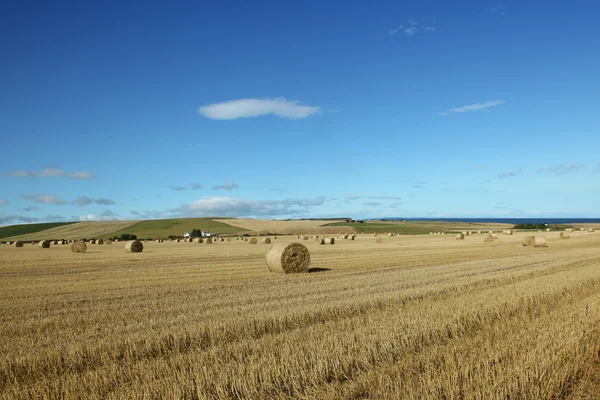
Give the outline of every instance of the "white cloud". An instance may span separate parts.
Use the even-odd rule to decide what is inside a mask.
[[[344,199],[348,200],[356,200],[362,198],[362,196],[349,196]]]
[[[497,5],[497,6],[490,8],[490,12],[495,13],[500,15],[504,15],[505,13],[505,8],[501,5]]]
[[[433,26],[429,27],[425,27],[424,29],[425,31],[434,32],[436,31],[436,27],[432,27]]]
[[[381,205],[381,203],[377,202],[364,202],[363,204],[370,207],[376,207]]]
[[[39,210],[39,208],[35,206],[28,206],[24,208],[23,207],[23,211],[29,212],[31,211],[35,211]]]
[[[60,205],[65,204],[65,202],[62,198],[48,194],[38,194],[34,195],[25,195],[21,196],[26,200],[32,201],[38,203],[45,204]]]
[[[79,221],[108,221],[117,220],[117,218],[120,215],[109,210],[105,210],[102,214],[98,215],[96,214],[92,214],[82,215],[78,217]]]
[[[258,201],[234,198],[230,197],[202,197],[196,201],[171,211],[182,216],[221,216],[244,217],[271,216],[285,215],[306,214],[311,207],[319,206],[323,204],[325,200],[324,196],[310,199],[262,200]]]
[[[377,196],[379,197],[374,196],[370,196],[367,198],[371,199],[384,200],[397,200],[401,201],[402,199],[401,197],[393,196]]]
[[[94,175],[88,172],[81,171],[77,172],[67,172],[61,169],[55,168],[47,168],[42,170],[36,171],[28,171],[20,170],[9,172],[11,173],[0,174],[1,177],[19,177],[40,178],[63,177],[70,179],[90,180],[95,179]]]
[[[46,222],[56,222],[65,221],[67,218],[63,216],[59,215],[47,215],[45,219]]]
[[[417,32],[417,28],[413,26],[405,29],[404,32],[407,36],[412,36],[416,34]]]
[[[504,100],[496,100],[487,102],[468,105],[451,109],[444,112],[440,113],[440,115],[444,116],[448,115],[452,113],[460,113],[481,110],[496,106],[504,103]]]
[[[510,178],[518,176],[522,174],[522,169],[517,169],[519,170],[503,172],[497,176],[497,177],[501,179]]]
[[[182,191],[187,190],[187,188],[183,186],[177,185],[171,185],[169,188],[175,191]]]
[[[248,98],[212,104],[199,107],[198,112],[205,117],[217,120],[231,120],[241,118],[245,118],[256,117],[269,114],[273,114],[283,118],[294,119],[301,119],[320,112],[320,107],[316,106],[300,105],[298,101],[289,101],[284,98],[266,98],[262,99],[252,98]]]
[[[115,204],[114,200],[101,198],[102,199],[95,199],[84,196],[82,196],[70,203],[81,207],[87,205],[91,204],[106,205],[113,205]]]
[[[193,183],[191,187],[191,190],[198,190],[202,188],[201,184],[197,183]]]
[[[11,223],[19,222],[30,223],[34,222],[38,222],[40,220],[37,218],[35,218],[17,215],[9,215],[1,214],[0,212],[0,225],[3,225]]]
[[[0,205],[5,205],[9,203],[7,202],[9,201],[5,200],[0,199]]]
[[[222,185],[213,186],[212,189],[213,190],[226,190],[230,191],[233,189],[238,188],[238,186],[236,183],[232,182],[228,182]]]
[[[549,166],[538,169],[538,172],[547,174],[562,175],[569,173],[574,172],[585,167],[583,164],[570,164],[568,165],[562,164],[557,165]]]

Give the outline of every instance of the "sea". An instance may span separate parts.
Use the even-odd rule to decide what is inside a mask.
[[[515,224],[567,224],[590,223],[600,223],[600,218],[399,218],[395,217],[393,218],[384,218],[388,220],[426,221],[464,222],[477,223],[482,223],[487,222],[492,223]]]

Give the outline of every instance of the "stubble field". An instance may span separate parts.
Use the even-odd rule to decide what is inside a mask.
[[[568,240],[559,240],[557,232],[547,232],[548,248],[521,247],[522,234],[502,235],[494,243],[484,243],[482,234],[456,240],[450,235],[385,237],[380,245],[371,234],[358,235],[355,241],[339,239],[333,247],[300,240],[311,250],[312,268],[309,274],[291,275],[268,273],[264,256],[271,245],[233,240],[214,244],[147,242],[142,254],[126,254],[121,243],[100,246],[90,245],[86,254],[73,254],[67,245],[43,249],[27,243],[24,248],[4,247],[0,248],[0,393],[3,398],[168,398],[207,399],[225,398],[270,399],[495,398],[527,399],[548,398],[593,398],[600,348],[600,233],[575,232]],[[273,242],[299,240],[294,237],[280,237]]]

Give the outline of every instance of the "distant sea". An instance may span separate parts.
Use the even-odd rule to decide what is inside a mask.
[[[511,224],[526,224],[524,223],[537,224],[541,223],[548,224],[566,224],[589,223],[600,223],[600,218],[384,218],[388,220],[402,220],[406,219],[408,221],[434,221],[457,222],[464,222],[481,223],[485,222]]]

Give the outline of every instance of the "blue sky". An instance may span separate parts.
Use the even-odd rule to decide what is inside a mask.
[[[3,50],[0,68],[0,135],[0,225],[43,221],[158,218],[201,216],[250,216],[267,218],[348,216],[358,218],[389,216],[408,217],[599,217],[600,173],[600,113],[598,109],[600,88],[599,5],[585,0],[558,4],[544,2],[422,1],[411,4],[395,1],[366,2],[312,1],[292,3],[275,1],[195,3],[153,2],[42,2],[37,4],[13,1],[4,6],[0,19],[0,45]]]

